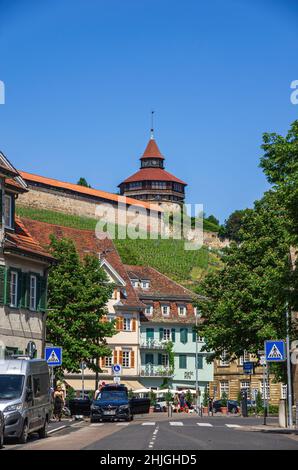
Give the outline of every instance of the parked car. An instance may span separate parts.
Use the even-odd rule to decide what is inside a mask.
[[[51,400],[49,374],[49,369],[46,361],[37,359],[26,359],[8,359],[0,363],[0,409],[3,413],[5,422],[5,438],[16,438],[19,443],[26,443],[29,433],[38,432],[40,438],[45,438],[47,434],[48,423],[51,415]]]
[[[3,447],[4,439],[5,426],[5,422],[4,415],[2,411],[0,411],[0,450]]]
[[[167,411],[167,406],[162,403],[159,403],[159,402],[154,405],[154,412],[163,412]]]
[[[227,404],[228,411],[229,413],[233,413],[234,414],[239,413],[240,410],[238,401],[233,400],[228,400],[228,406]],[[222,407],[223,407],[223,403],[222,400],[217,400],[213,402],[213,410],[216,414],[216,412],[220,412]]]
[[[92,401],[90,413],[90,417],[91,423],[99,421],[112,420],[122,420],[129,421],[133,420],[134,414],[138,414],[149,413],[150,403],[150,398],[136,398],[128,399],[128,390],[124,385],[112,384],[103,387],[95,400]]]

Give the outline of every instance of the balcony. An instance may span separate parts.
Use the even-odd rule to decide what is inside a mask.
[[[148,340],[142,340],[140,344],[140,349],[155,350],[165,350],[167,345],[167,342],[165,341],[159,341],[151,339],[146,339]]]
[[[147,365],[142,367],[141,368],[140,375],[143,377],[172,377],[173,375],[173,370],[167,367],[160,366],[156,367],[152,365]]]

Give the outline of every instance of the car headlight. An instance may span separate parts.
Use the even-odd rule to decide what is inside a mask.
[[[119,408],[119,410],[124,411],[128,411],[129,410],[129,406],[127,405],[120,405]]]
[[[91,409],[95,410],[96,409],[97,410],[101,408],[99,407],[101,406],[92,404],[91,407]]]
[[[3,411],[3,413],[13,412],[14,411],[18,411],[22,409],[22,403],[18,403],[16,404],[7,406]]]

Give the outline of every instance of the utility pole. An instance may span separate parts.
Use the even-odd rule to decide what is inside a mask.
[[[195,360],[195,378],[196,396],[196,412],[198,413],[198,373],[198,337],[197,333],[198,317],[198,310],[196,310],[196,322],[195,320],[196,328],[196,341]]]
[[[290,338],[289,334],[290,328],[289,307],[288,302],[286,305],[286,345],[287,367],[287,382],[288,404],[288,424],[290,428],[293,426],[292,403],[292,386],[291,367],[290,346]]]

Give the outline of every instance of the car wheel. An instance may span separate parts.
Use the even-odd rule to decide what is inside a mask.
[[[134,420],[134,416],[135,415],[131,414],[130,419],[130,421],[133,421]]]
[[[4,429],[3,427],[2,433],[0,437],[0,449],[3,448],[4,442]]]
[[[43,427],[38,431],[39,438],[42,439],[47,437],[48,429],[48,420],[46,416]]]
[[[18,441],[19,443],[24,444],[26,443],[28,439],[29,429],[27,421],[25,421],[23,425],[22,431],[20,437],[19,435]]]

